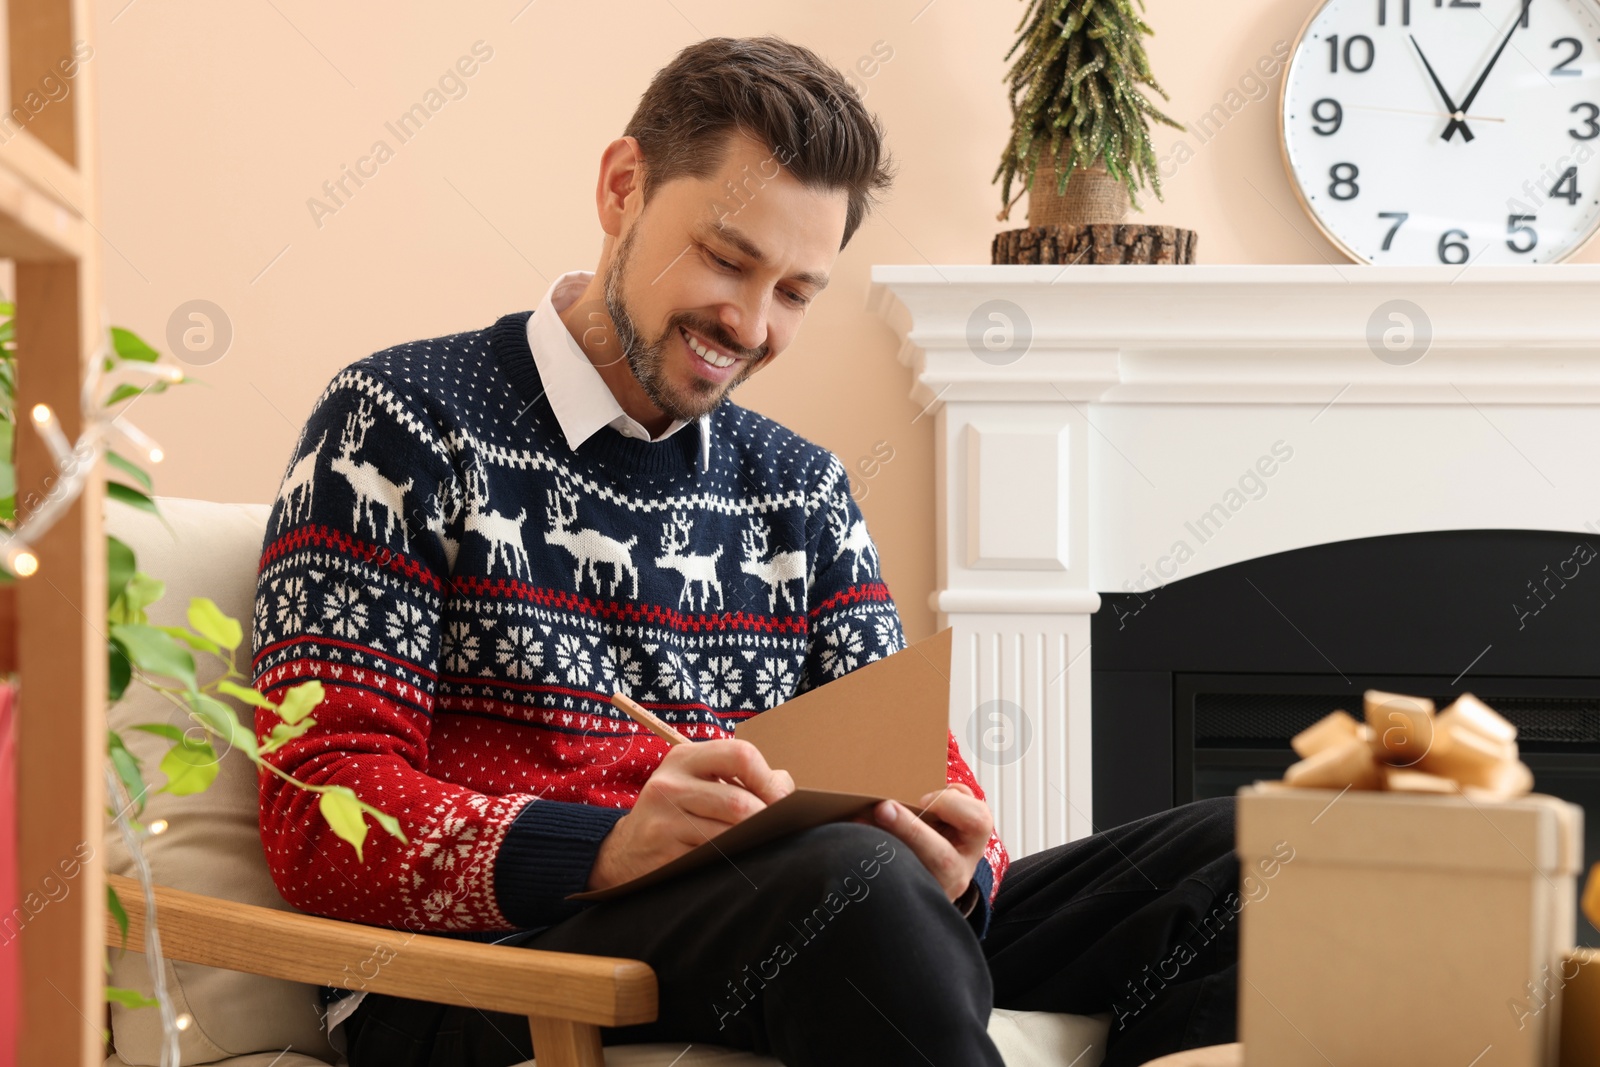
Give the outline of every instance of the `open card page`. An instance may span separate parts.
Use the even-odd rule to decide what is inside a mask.
[[[570,900],[610,899],[804,829],[866,813],[876,802],[889,797],[913,806],[923,795],[946,785],[951,629],[946,630],[748,719],[736,727],[735,736],[755,744],[771,767],[788,770],[796,783],[795,792],[663,866],[614,887],[569,895]]]

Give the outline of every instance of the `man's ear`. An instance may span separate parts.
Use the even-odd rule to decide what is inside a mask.
[[[623,230],[630,195],[639,197],[641,210],[643,191],[642,183],[644,162],[637,139],[631,136],[623,136],[611,142],[602,153],[596,192],[597,211],[603,231],[614,238],[620,236]]]

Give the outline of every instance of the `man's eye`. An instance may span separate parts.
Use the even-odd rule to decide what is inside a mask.
[[[714,262],[725,269],[737,269],[736,265],[721,258],[712,253],[708,252]]]

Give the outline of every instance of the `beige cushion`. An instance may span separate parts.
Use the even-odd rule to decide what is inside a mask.
[[[106,506],[107,531],[132,546],[140,570],[166,583],[165,596],[148,610],[155,625],[183,625],[191,596],[208,596],[244,627],[245,639],[235,658],[236,668],[249,680],[250,632],[258,561],[269,508],[264,504],[232,505],[163,497],[158,502],[171,531],[157,517],[114,502]],[[257,777],[253,764],[240,753],[223,754],[217,778],[206,792],[189,796],[149,795],[142,820],[168,819],[169,829],[142,842],[156,883],[224,899],[290,911],[270,878],[259,835]],[[188,964],[167,963],[167,979],[177,1013],[190,1013],[194,1022],[180,1036],[181,1063],[201,1064],[249,1053],[281,1053],[286,1047],[331,1061],[335,1054],[322,1027],[318,987]],[[158,765],[171,742],[131,727],[137,723],[166,722],[187,729],[194,724],[187,714],[147,687],[135,681],[108,713],[109,724],[140,759],[152,789],[165,782]],[[157,1010],[112,1007],[113,1044],[124,1064],[160,1064],[161,1023]],[[153,985],[143,953],[113,953],[110,983],[151,994]],[[132,861],[115,829],[108,829],[105,844],[108,871],[133,876]],[[216,657],[195,655],[199,680],[204,684],[223,673]],[[122,901],[130,911],[143,905],[138,899]],[[254,717],[241,713],[241,721],[250,726]]]
[[[1087,1017],[1056,1013],[996,1009],[991,1012],[988,1031],[1008,1067],[1099,1067],[1104,1055],[1104,1042],[1109,1029],[1109,1015]],[[606,1067],[782,1067],[779,1060],[750,1053],[702,1045],[661,1043],[642,1045],[608,1047],[605,1051]],[[529,1060],[515,1067],[536,1067],[536,1060]]]
[[[245,628],[245,640],[235,657],[236,668],[249,679],[250,631],[258,563],[270,510],[266,504],[224,504],[178,498],[157,498],[165,521],[116,503],[107,508],[107,531],[133,547],[140,570],[168,584],[163,598],[149,610],[153,624],[183,624],[190,597],[208,596]],[[240,1067],[318,1067],[343,1062],[322,1032],[318,987],[181,963],[168,963],[167,978],[178,1013],[189,1012],[194,1021],[181,1037],[182,1063]],[[189,797],[151,796],[143,820],[168,819],[170,829],[143,842],[157,883],[221,898],[291,911],[271,880],[260,844],[255,768],[244,755],[224,754],[216,781],[205,793]],[[1109,1018],[994,1009],[988,1029],[1009,1067],[1099,1067]],[[188,716],[137,682],[109,713],[110,724],[144,763],[147,780],[160,784],[159,759],[170,743],[129,727],[146,721],[191,726]],[[607,1048],[608,1067],[780,1067],[777,1060],[722,1048],[665,1043]],[[160,1026],[156,1010],[112,1009],[115,1054],[105,1067],[159,1064]],[[150,993],[151,984],[143,955],[131,952],[115,957],[111,983]],[[132,876],[131,861],[115,833],[107,833],[107,870]],[[202,684],[222,673],[211,657],[196,657]],[[246,726],[254,720],[234,704]]]
[[[1149,1062],[1143,1067],[1241,1067],[1243,1060],[1243,1046],[1240,1042],[1231,1044],[1210,1046],[1173,1054]]]

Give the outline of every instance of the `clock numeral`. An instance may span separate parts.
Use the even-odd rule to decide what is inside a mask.
[[[1580,133],[1575,129],[1569,129],[1569,134],[1576,140],[1590,140],[1600,136],[1600,106],[1589,102],[1579,102],[1568,110],[1573,113],[1586,109],[1588,113],[1583,120],[1587,127],[1587,133]]]
[[[1354,163],[1342,162],[1333,165],[1329,172],[1330,179],[1329,194],[1336,200],[1347,201],[1355,198],[1359,193],[1359,187],[1355,179],[1359,176],[1359,169]],[[1341,188],[1347,189],[1342,193]]]
[[[1390,228],[1385,236],[1381,247],[1381,251],[1389,251],[1396,233],[1409,217],[1409,212],[1382,212],[1377,215],[1381,219],[1394,219],[1394,225]]]
[[[1558,76],[1580,76],[1582,71],[1575,69],[1566,69],[1581,56],[1583,48],[1582,42],[1575,38],[1563,37],[1556,39],[1550,46],[1553,50],[1565,46],[1572,48],[1571,55],[1550,70],[1551,75]]]
[[[1401,24],[1407,26],[1411,25],[1411,0],[1401,0]],[[1387,7],[1387,0],[1378,0],[1378,14],[1377,25],[1382,26],[1386,25]]]
[[[1446,231],[1442,236],[1438,244],[1438,256],[1441,262],[1450,265],[1457,265],[1466,263],[1469,257],[1469,252],[1465,241],[1468,236],[1466,232],[1456,229]]]
[[[1363,73],[1370,69],[1375,59],[1375,47],[1371,38],[1360,34],[1347,38],[1344,43],[1342,53],[1345,68],[1354,73]],[[1339,35],[1335,34],[1327,38],[1330,49],[1330,69],[1332,73],[1339,73],[1341,50],[1339,43]],[[1365,60],[1359,63],[1355,60],[1359,59]]]
[[[1449,7],[1454,8],[1481,9],[1481,0],[1450,0]],[[1528,4],[1523,4],[1519,21],[1521,28],[1529,28],[1529,8]],[[1441,0],[1435,0],[1434,5],[1437,9],[1445,6]]]
[[[1316,133],[1323,136],[1330,136],[1338,131],[1342,125],[1342,107],[1337,100],[1330,98],[1323,98],[1316,101],[1312,107],[1311,112],[1316,124],[1312,127]],[[1323,128],[1323,124],[1329,124],[1329,128]]]
[[[1506,244],[1514,253],[1525,254],[1530,252],[1538,245],[1538,235],[1534,228],[1525,224],[1537,221],[1537,215],[1512,214],[1508,218],[1507,230],[1508,234]],[[1518,244],[1515,239],[1520,234],[1527,234],[1527,244]]]
[[[1549,191],[1549,195],[1553,198],[1562,198],[1572,205],[1576,204],[1581,196],[1577,186],[1577,169],[1575,165],[1567,168]]]

